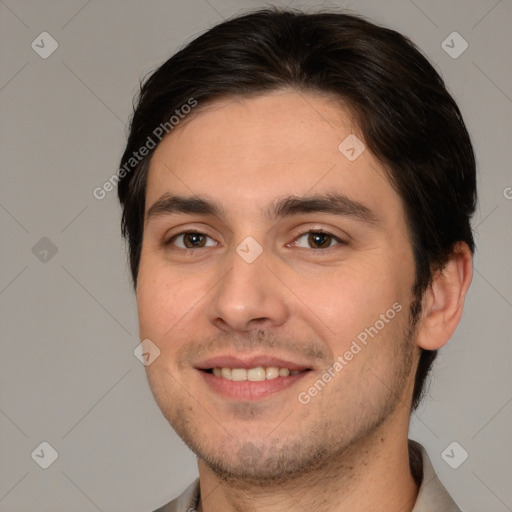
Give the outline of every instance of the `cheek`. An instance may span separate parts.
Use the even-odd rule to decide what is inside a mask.
[[[402,267],[403,271],[391,263],[383,264],[382,259],[379,263],[371,262],[367,264],[347,265],[335,272],[302,282],[300,286],[301,296],[306,298],[303,305],[303,312],[310,317],[312,311],[316,319],[315,323],[327,339],[331,339],[331,351],[336,355],[343,353],[358,336],[364,339],[368,332],[375,333],[375,328],[380,332],[403,328],[410,301],[410,291],[414,278],[413,269],[406,264]]]
[[[147,257],[142,257],[138,278],[137,289],[137,302],[140,336],[151,339],[159,345],[172,335],[173,330],[181,324],[186,321],[187,313],[193,309],[203,291],[200,282],[192,276],[185,276],[174,269],[155,258]]]
[[[158,271],[156,266],[152,264],[151,259],[144,256],[144,251],[141,256],[137,281],[137,287],[136,296],[140,334],[141,338],[148,338],[152,340],[158,338],[157,334],[159,331],[159,323],[162,322],[162,311],[167,310],[167,299],[162,301],[162,282],[160,278],[162,273]]]

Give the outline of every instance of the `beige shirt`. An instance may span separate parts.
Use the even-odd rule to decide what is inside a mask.
[[[427,454],[423,447],[419,444],[413,441],[409,441],[409,446],[411,454],[411,460],[420,460],[418,455],[421,455],[422,467],[415,470],[421,473],[421,469],[423,474],[419,476],[421,482],[416,502],[412,512],[461,512],[459,508],[450,496],[438,478]],[[169,503],[154,511],[155,512],[196,512],[196,506],[199,500],[200,494],[199,478],[197,478],[181,495]]]

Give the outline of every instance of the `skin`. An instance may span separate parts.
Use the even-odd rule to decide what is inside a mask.
[[[206,512],[229,511],[291,511],[301,507],[315,511],[412,510],[418,489],[409,471],[407,440],[414,375],[420,347],[434,349],[444,345],[460,321],[465,293],[471,280],[471,256],[466,244],[458,244],[450,260],[424,296],[422,315],[414,331],[408,317],[416,271],[402,201],[389,183],[384,168],[367,149],[352,163],[337,148],[351,132],[362,139],[348,111],[332,96],[284,90],[269,94],[217,101],[198,110],[159,144],[151,160],[146,191],[146,212],[165,194],[176,196],[200,196],[220,206],[217,214],[163,212],[146,218],[137,289],[137,299],[141,339],[150,339],[160,350],[160,356],[145,369],[155,399],[170,424],[198,456],[202,502],[197,508]],[[196,365],[207,357],[225,354],[265,354],[295,361],[312,369],[295,385],[259,400],[236,400],[217,394],[204,381]],[[372,214],[372,222],[329,212],[301,212],[281,218],[265,214],[275,201],[287,196],[320,196],[331,193],[342,194],[365,206]],[[403,307],[306,406],[297,399],[299,393],[308,390],[365,329],[374,325],[395,303]],[[247,263],[235,250],[248,235],[256,239],[263,252],[253,263]],[[321,230],[334,235],[312,240],[307,235]],[[183,237],[186,232],[199,231],[204,236]]]

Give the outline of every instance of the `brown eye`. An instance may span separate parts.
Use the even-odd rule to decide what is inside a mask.
[[[326,233],[318,232],[320,233],[310,233],[308,236],[308,241],[309,245],[313,248],[326,248],[330,247],[333,237]]]
[[[343,241],[330,233],[321,231],[310,231],[299,236],[293,244],[295,246],[308,249],[327,249],[333,246],[338,244],[343,243]]]
[[[203,233],[195,232],[184,232],[172,237],[169,243],[179,248],[184,249],[193,249],[202,248],[208,246],[214,246],[215,242],[209,237]]]
[[[204,235],[197,233],[189,233],[184,235],[183,239],[184,243],[185,246],[189,248],[202,247],[204,246],[206,242],[206,238]]]

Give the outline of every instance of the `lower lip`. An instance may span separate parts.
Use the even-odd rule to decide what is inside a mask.
[[[240,400],[258,400],[281,391],[302,379],[310,371],[304,371],[297,374],[284,377],[279,377],[272,379],[261,381],[234,381],[226,379],[204,371],[199,371],[206,383],[215,391],[225,396]]]

